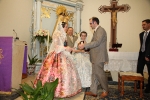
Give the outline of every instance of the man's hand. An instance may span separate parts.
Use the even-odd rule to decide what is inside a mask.
[[[74,48],[72,48],[72,52],[76,52],[76,49]]]
[[[80,50],[81,53],[85,53],[85,50]]]
[[[145,58],[146,61],[150,61],[150,59],[146,57]]]
[[[69,52],[73,51],[73,49],[68,46],[64,48],[66,49],[65,50]]]

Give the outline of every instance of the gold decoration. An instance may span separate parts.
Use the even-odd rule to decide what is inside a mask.
[[[63,22],[64,22],[68,23],[69,19],[69,16],[65,16]]]
[[[62,5],[60,5],[56,8],[56,12],[57,16],[61,15],[65,15],[66,11],[66,7]]]
[[[54,33],[54,29],[55,30],[57,25],[60,21],[68,23],[68,21],[72,21],[73,23],[73,17],[74,13],[71,13],[67,12],[66,7],[62,5],[59,5],[56,9],[57,20],[53,31]]]
[[[72,20],[74,15],[74,13],[71,13],[67,12],[67,10],[65,6],[61,5],[59,5],[56,9],[56,14],[59,18],[60,15],[63,15],[60,17],[65,17],[60,19],[62,20],[60,21],[63,21],[67,23],[68,23],[68,21]]]
[[[51,9],[50,8],[42,7],[41,6],[41,10],[42,14],[41,12],[41,18],[50,18],[50,11]]]
[[[71,13],[67,12],[65,19],[64,17],[64,22],[68,21],[66,22],[70,21],[74,21],[73,20],[74,13],[72,12],[73,13],[69,12]]]
[[[2,51],[4,50],[0,49],[0,60],[2,60],[4,57],[2,53],[4,52]],[[1,61],[0,62],[1,65]]]

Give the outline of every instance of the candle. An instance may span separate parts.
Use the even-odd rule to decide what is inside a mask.
[[[47,40],[47,52],[48,54],[48,50],[49,40],[49,33],[50,35],[49,30],[47,30],[48,34],[47,32],[48,35]]]

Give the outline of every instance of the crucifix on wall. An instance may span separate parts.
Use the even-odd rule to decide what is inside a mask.
[[[121,11],[124,12],[126,12],[130,10],[130,6],[127,4],[118,5],[118,0],[117,1],[115,0],[111,0],[110,3],[112,5],[108,6],[103,5],[105,6],[100,6],[98,10],[99,10],[100,13],[111,12],[111,28],[110,43],[110,47],[109,51],[118,51],[118,49],[117,48],[122,46],[122,44],[118,44],[117,41],[117,21],[118,23],[117,18],[117,13]]]

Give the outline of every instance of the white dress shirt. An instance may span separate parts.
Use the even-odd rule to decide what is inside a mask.
[[[144,32],[144,35],[143,38],[145,37],[145,35],[147,35],[147,37],[150,31],[150,29],[149,30]],[[147,33],[147,34],[146,34]]]
[[[99,26],[99,25],[94,29],[95,33],[96,31]]]

